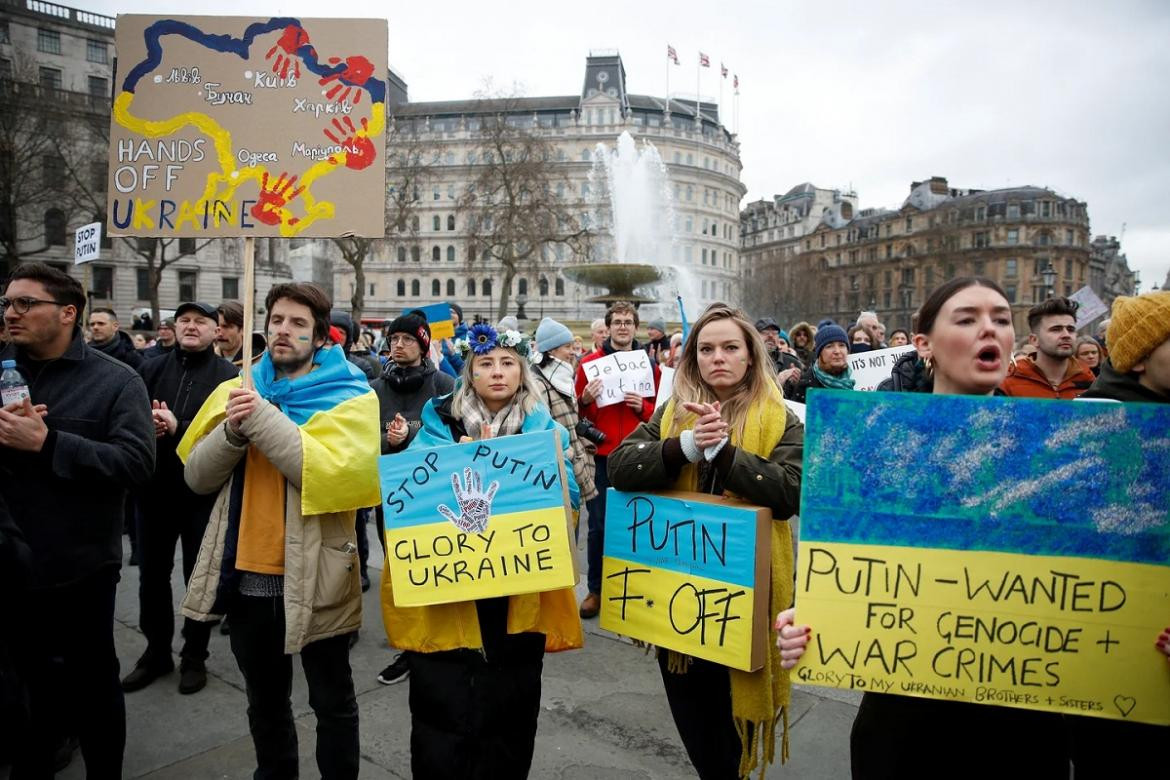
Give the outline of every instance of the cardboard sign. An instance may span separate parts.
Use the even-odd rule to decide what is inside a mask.
[[[1087,284],[1069,296],[1069,300],[1075,301],[1080,304],[1077,312],[1076,325],[1078,329],[1083,328],[1099,317],[1108,313],[1109,308]]]
[[[666,366],[661,366],[660,371],[659,384],[656,399],[656,409],[662,406],[672,397],[673,385],[673,379],[676,369]]]
[[[75,253],[74,264],[78,265],[98,259],[100,255],[101,234],[102,226],[101,222],[95,222],[78,228],[75,233]]]
[[[854,380],[854,390],[875,391],[880,383],[891,376],[894,365],[901,356],[907,352],[916,351],[912,344],[884,349],[850,354],[848,360],[850,374]]]
[[[384,236],[387,28],[385,20],[118,15],[116,33],[119,66],[111,122],[108,210],[110,235],[211,238],[260,236],[289,237]]]
[[[428,449],[413,449],[380,457],[379,468],[383,494],[387,555],[395,602],[402,607],[437,604],[551,590],[575,585],[574,562],[568,534],[569,506],[563,459],[554,431],[546,431]]]
[[[771,510],[728,499],[701,493],[673,492],[657,494],[620,492],[610,488],[607,503],[600,619],[601,627],[635,639],[750,672],[762,667],[771,636],[769,609]]]
[[[624,402],[624,394],[628,392],[635,393],[643,397],[654,397],[656,393],[652,366],[648,355],[643,349],[617,352],[581,364],[587,383],[599,378],[602,382],[602,390],[596,401],[599,408]]]
[[[1170,677],[1165,656],[1153,646],[1170,613],[1170,407],[1140,404],[1071,404],[1029,399],[812,391],[809,395],[796,600],[798,622],[813,626],[812,641],[794,674],[804,683],[1069,713],[1170,725]]]
[[[448,338],[453,338],[455,334],[454,322],[451,316],[450,303],[439,303],[430,305],[403,309],[402,314],[406,314],[411,311],[420,310],[426,315],[430,329],[432,341],[439,341]]]

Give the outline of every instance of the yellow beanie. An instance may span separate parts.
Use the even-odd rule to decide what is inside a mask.
[[[1111,318],[1106,334],[1109,357],[1114,368],[1121,373],[1128,373],[1139,362],[1163,342],[1170,338],[1170,290],[1150,292],[1136,297],[1118,297],[1113,303]]]

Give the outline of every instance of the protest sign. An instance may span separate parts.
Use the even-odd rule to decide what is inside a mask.
[[[611,488],[607,500],[600,620],[601,627],[644,642],[750,672],[762,666],[771,636],[769,609],[771,510],[718,496],[680,491],[657,494],[620,492]]]
[[[587,382],[598,379],[602,380],[602,389],[596,400],[597,406],[602,407],[624,402],[624,394],[628,392],[635,393],[643,397],[654,397],[656,393],[652,366],[648,354],[641,349],[613,353],[581,364]]]
[[[908,352],[915,351],[915,347],[911,345],[901,346],[850,354],[848,358],[848,363],[850,374],[854,381],[854,390],[862,390],[869,391],[876,390],[880,383],[891,376],[892,370],[899,357]]]
[[[673,385],[673,379],[676,369],[666,366],[661,366],[660,371],[659,384],[656,399],[656,408],[663,406],[672,397]]]
[[[387,554],[396,605],[416,606],[543,591],[572,586],[575,581],[573,554],[568,535],[569,514],[563,458],[554,430],[427,449],[413,449],[380,457],[379,468],[383,494]]]
[[[120,64],[111,120],[108,196],[109,234],[167,237],[319,237],[384,236],[387,28],[385,20],[119,15],[114,36]]]
[[[1079,305],[1076,318],[1076,326],[1078,330],[1085,327],[1094,320],[1109,312],[1109,308],[1087,284],[1069,296],[1069,300],[1076,301]]]
[[[449,303],[443,302],[429,305],[403,309],[403,314],[416,310],[423,311],[428,321],[432,340],[437,341],[448,338],[453,338],[455,334],[453,321]]]
[[[802,683],[1026,708],[1170,725],[1170,675],[1154,641],[1166,624],[1170,588],[1170,408],[1141,404],[1058,404],[1042,400],[910,394],[854,394],[813,391],[809,394],[796,603],[798,621],[813,626],[812,641],[794,673]]]
[[[102,226],[101,222],[95,222],[78,228],[75,233],[75,253],[74,264],[78,265],[98,259],[100,255],[101,233]]]

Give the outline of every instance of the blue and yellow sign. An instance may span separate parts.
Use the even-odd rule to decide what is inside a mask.
[[[808,404],[796,601],[798,622],[812,625],[812,641],[794,675],[808,684],[1009,706],[1170,725],[1170,666],[1154,641],[1170,620],[1170,409],[1154,405],[1069,403],[1044,400],[813,391]]]
[[[386,455],[379,459],[388,561],[396,605],[420,606],[552,590],[575,584],[574,562],[568,534],[568,503],[563,460],[554,430]]]
[[[769,637],[770,510],[706,494],[678,492],[658,494],[621,492],[610,489],[607,505],[600,620],[601,627],[635,639],[742,670],[752,671],[762,666]]]
[[[422,311],[427,318],[432,340],[440,340],[454,337],[455,331],[449,303],[443,302],[424,306],[407,308],[403,310],[403,314],[416,310]]]

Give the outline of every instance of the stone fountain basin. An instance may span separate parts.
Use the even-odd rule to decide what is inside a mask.
[[[592,286],[608,288],[608,293],[587,299],[591,302],[607,304],[623,300],[638,304],[651,301],[655,299],[633,293],[636,287],[652,284],[662,280],[664,275],[662,269],[652,265],[633,263],[586,263],[567,267],[561,270],[564,276],[575,282]]]

